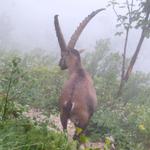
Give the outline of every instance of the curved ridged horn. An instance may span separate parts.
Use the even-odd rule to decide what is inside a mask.
[[[68,45],[69,50],[70,49],[74,48],[75,45],[80,35],[88,23],[95,15],[101,11],[106,10],[103,8],[101,9],[97,9],[99,10],[94,11],[83,20],[77,28],[71,37],[69,42]]]
[[[56,33],[58,40],[61,50],[61,52],[66,51],[67,47],[63,36],[62,32],[60,28],[58,17],[58,15],[55,15],[54,18],[54,22]]]

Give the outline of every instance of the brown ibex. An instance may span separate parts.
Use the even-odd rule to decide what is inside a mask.
[[[94,89],[92,80],[90,76],[82,66],[81,64],[81,60],[80,55],[78,50],[74,49],[76,43],[81,33],[90,20],[98,13],[105,9],[99,9],[95,11],[94,11],[83,20],[73,34],[67,46],[61,31],[58,19],[58,15],[55,15],[54,20],[55,27],[56,33],[61,51],[61,58],[59,64],[59,65],[62,70],[67,69],[69,70],[69,78],[64,85],[60,98],[59,102],[60,106],[60,115],[61,123],[63,127],[64,130],[67,129],[67,122],[69,118],[74,124],[75,126],[80,128],[84,131],[92,115],[95,110],[97,103],[97,99],[95,89]],[[75,132],[74,139],[77,138],[77,134]]]

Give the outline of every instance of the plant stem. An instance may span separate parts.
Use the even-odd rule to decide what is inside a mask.
[[[136,49],[134,55],[133,55],[127,70],[126,74],[124,78],[125,82],[127,82],[132,71],[134,65],[136,61],[141,48],[143,42],[145,38],[145,34],[144,36],[146,29],[144,26],[143,28],[140,39],[139,41]],[[145,18],[145,22],[148,21],[149,15],[150,15],[150,11],[148,11]]]
[[[126,37],[124,45],[124,51],[122,57],[123,55],[122,69],[121,79],[119,89],[117,95],[118,98],[122,93],[122,89],[124,85],[124,80],[125,70],[126,56],[127,46],[129,34],[129,26],[126,30]]]
[[[5,120],[6,118],[7,107],[8,103],[9,93],[11,88],[12,78],[13,73],[11,73],[11,76],[9,81],[8,88],[6,94],[5,100],[4,111],[2,116],[2,120]]]

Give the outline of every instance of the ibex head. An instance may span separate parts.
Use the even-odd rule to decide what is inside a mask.
[[[61,58],[59,62],[59,65],[62,70],[66,69],[70,66],[68,65],[80,65],[80,51],[79,51],[74,48],[79,37],[82,32],[90,20],[98,13],[103,10],[105,9],[99,9],[95,11],[94,11],[83,20],[77,28],[71,37],[69,42],[67,46],[66,43],[64,39],[63,35],[61,31],[58,19],[58,15],[55,15],[54,20],[55,28],[59,44],[61,51]]]

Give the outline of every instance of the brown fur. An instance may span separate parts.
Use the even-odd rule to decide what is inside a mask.
[[[61,94],[59,101],[60,109],[60,117],[62,125],[64,130],[67,129],[67,122],[69,118],[72,121],[76,127],[80,127],[84,131],[90,119],[96,108],[97,102],[96,94],[91,77],[90,76],[82,66],[79,51],[75,50],[74,47],[81,33],[90,20],[98,13],[105,9],[99,9],[95,11],[94,11],[83,20],[75,31],[70,40],[68,44],[69,45],[66,45],[62,32],[60,28],[58,19],[58,15],[55,15],[54,20],[55,27],[56,31],[56,33],[61,51],[61,58],[59,64],[59,65],[62,70],[67,69],[68,69],[69,73],[69,78],[65,83],[63,88]],[[75,134],[74,138],[77,138],[77,135]]]
[[[68,60],[66,64],[68,68],[69,72],[69,78],[65,83],[62,91],[61,94],[59,104],[60,102],[61,121],[64,129],[67,129],[67,122],[69,118],[73,123],[74,123],[76,127],[79,127],[83,129],[83,131],[86,127],[94,111],[95,111],[97,102],[95,89],[94,89],[92,80],[90,76],[85,70],[82,66],[80,61],[80,57],[77,56],[73,53],[71,53],[65,58],[68,59]]]

